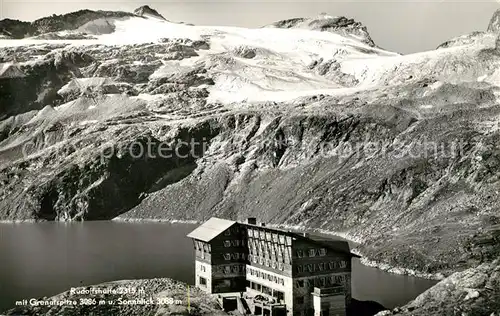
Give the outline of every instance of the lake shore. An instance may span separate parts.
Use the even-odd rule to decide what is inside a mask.
[[[395,267],[385,263],[371,260],[355,247],[351,248],[351,252],[357,255],[361,256],[360,262],[366,266],[376,268],[389,273],[400,275],[406,275],[431,280],[439,281],[445,278],[444,274],[438,273],[432,274],[418,271],[402,267]],[[332,231],[317,229],[310,230],[303,226],[295,226],[276,224],[269,224],[266,226],[282,229],[299,231],[304,232],[309,230],[313,232],[340,238],[349,242],[351,246],[360,244],[364,241],[347,233],[332,232]],[[189,220],[180,220],[158,219],[125,218],[121,217],[117,217],[113,219],[113,221],[122,222],[152,222],[176,224],[201,224],[203,221]]]

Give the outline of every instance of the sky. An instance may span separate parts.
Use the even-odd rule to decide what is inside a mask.
[[[385,49],[401,53],[410,53],[435,49],[440,44],[454,37],[476,31],[485,31],[492,15],[500,7],[500,3],[493,0],[473,1],[427,0],[387,0],[383,1],[367,0],[320,1],[248,0],[156,0],[152,1],[130,0],[108,0],[104,1],[94,0],[84,2],[72,0],[43,1],[39,0],[0,0],[0,18],[10,18],[28,21],[54,14],[61,14],[81,9],[127,11],[132,11],[139,6],[147,4],[158,11],[168,20],[179,21],[201,25],[216,25],[250,27],[259,27],[283,19],[298,17],[314,17],[323,12],[333,16],[344,16],[352,18],[366,25],[370,34],[377,45]]]

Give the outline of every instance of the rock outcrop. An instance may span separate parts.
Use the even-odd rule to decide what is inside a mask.
[[[142,17],[154,17],[162,20],[166,20],[159,12],[154,9],[146,5],[144,5],[134,10],[134,14],[135,14]]]
[[[374,48],[376,46],[369,34],[367,28],[362,23],[358,22],[353,19],[342,16],[334,17],[326,14],[322,14],[315,18],[296,18],[279,21],[265,27],[288,28],[296,28],[330,32],[339,34],[345,36],[353,36]]]
[[[0,20],[0,34],[4,34],[15,39],[20,39],[28,37],[39,36],[44,34],[62,31],[68,31],[75,30],[89,22],[99,19],[126,18],[135,16],[134,14],[126,12],[104,11],[81,10],[76,12],[60,15],[54,15],[36,20],[32,22],[26,22],[8,19]],[[58,39],[54,37],[53,39]]]
[[[499,33],[500,31],[500,10],[497,10],[493,15],[489,23],[487,30],[489,32]]]
[[[26,306],[20,306],[6,312],[5,315],[23,315],[30,316],[53,315],[84,316],[93,315],[97,316],[118,315],[141,316],[186,315],[229,315],[222,311],[215,298],[211,297],[195,287],[189,287],[183,283],[168,279],[148,279],[144,280],[128,280],[111,282],[90,286],[78,287],[49,298],[42,298],[34,301],[45,303],[54,301],[54,305]]]
[[[377,314],[377,316],[396,315],[418,316],[437,315],[498,315],[500,312],[500,259],[483,265],[460,272],[455,273],[420,295],[414,300],[405,306],[389,311],[385,311]]]

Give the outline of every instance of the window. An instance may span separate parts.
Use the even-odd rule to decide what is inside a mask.
[[[238,260],[240,257],[239,253],[233,253],[232,252],[231,257],[233,260]]]
[[[225,240],[224,243],[224,247],[228,248],[231,247],[231,242],[229,240]]]
[[[297,256],[298,258],[302,258],[303,256],[303,251],[301,250],[297,250]]]
[[[199,281],[200,285],[206,287],[207,285],[207,280],[205,278],[201,277],[199,277]]]
[[[231,232],[228,228],[224,233],[225,236],[230,236],[231,234]]]
[[[312,264],[307,264],[306,266],[306,270],[309,272],[314,272],[314,265]]]
[[[319,255],[322,256],[326,256],[326,249],[325,248],[321,248],[319,251]]]
[[[325,277],[321,277],[320,280],[321,287],[322,285],[323,287],[326,286],[326,278]]]
[[[284,293],[280,291],[274,290],[273,292],[273,296],[279,300],[277,301],[283,301],[284,299]]]
[[[201,264],[200,269],[202,272],[206,272],[206,268],[203,264],[202,266]]]
[[[278,235],[274,233],[272,235],[272,241],[275,243],[279,242],[278,241]]]
[[[309,249],[309,257],[315,257],[316,252],[315,249]]]
[[[223,255],[225,261],[226,260],[231,260],[231,254],[229,253],[227,253]]]
[[[272,295],[272,291],[269,287],[262,285],[262,287],[261,292],[268,295]]]

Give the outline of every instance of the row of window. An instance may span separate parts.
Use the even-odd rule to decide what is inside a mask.
[[[248,237],[251,237],[276,243],[278,243],[290,246],[292,245],[292,237],[288,236],[282,234],[274,233],[267,231],[255,229],[248,229]]]
[[[210,255],[208,251],[200,250],[196,250],[196,255],[197,257],[201,257],[203,259],[209,259],[210,257]]]
[[[264,242],[257,240],[253,239],[249,239],[249,252],[250,254],[270,259],[271,260],[285,263],[289,263],[291,256],[291,248],[283,245],[269,242]]]
[[[196,250],[210,253],[211,251],[211,246],[210,244],[195,240],[194,243],[194,249]]]
[[[307,251],[303,250],[297,250],[297,256],[298,258],[302,258],[307,256],[309,257],[326,256],[327,252],[325,248],[315,249],[317,248],[312,248]]]
[[[318,272],[322,271],[331,270],[344,269],[348,267],[348,265],[347,261],[343,260],[339,261],[335,261],[316,263],[312,263],[301,265],[297,265],[295,270],[299,273],[306,272]]]
[[[225,240],[223,244],[225,245],[223,246],[227,248],[232,247],[237,247],[244,246],[246,245],[245,240]]]
[[[258,264],[278,270],[283,271],[284,269],[285,264],[282,262],[278,262],[274,260],[270,260],[270,259],[252,255],[248,255],[248,260],[251,262]]]
[[[246,260],[247,256],[245,253],[224,253],[223,256],[224,260],[228,261],[231,260]]]
[[[227,236],[236,235],[240,234],[240,232],[244,233],[244,229],[242,230],[239,229],[241,228],[237,225],[235,225],[231,227],[224,231],[224,235]]]
[[[293,285],[297,288],[305,288],[303,287],[310,289],[314,287],[326,287],[345,284],[347,277],[346,275],[334,275],[330,276],[327,276],[312,278],[304,280],[296,280]]]
[[[279,301],[284,301],[285,297],[284,293],[278,290],[272,289],[264,285],[251,281],[247,281],[247,287],[248,287],[256,291],[266,294],[275,298]]]
[[[216,267],[216,271],[219,273],[226,274],[245,274],[246,270],[246,266],[244,265],[221,265]]]
[[[267,273],[256,269],[248,268],[248,272],[251,276],[255,276],[255,277],[264,279],[275,283],[280,285],[284,285],[284,279],[278,276]]]

